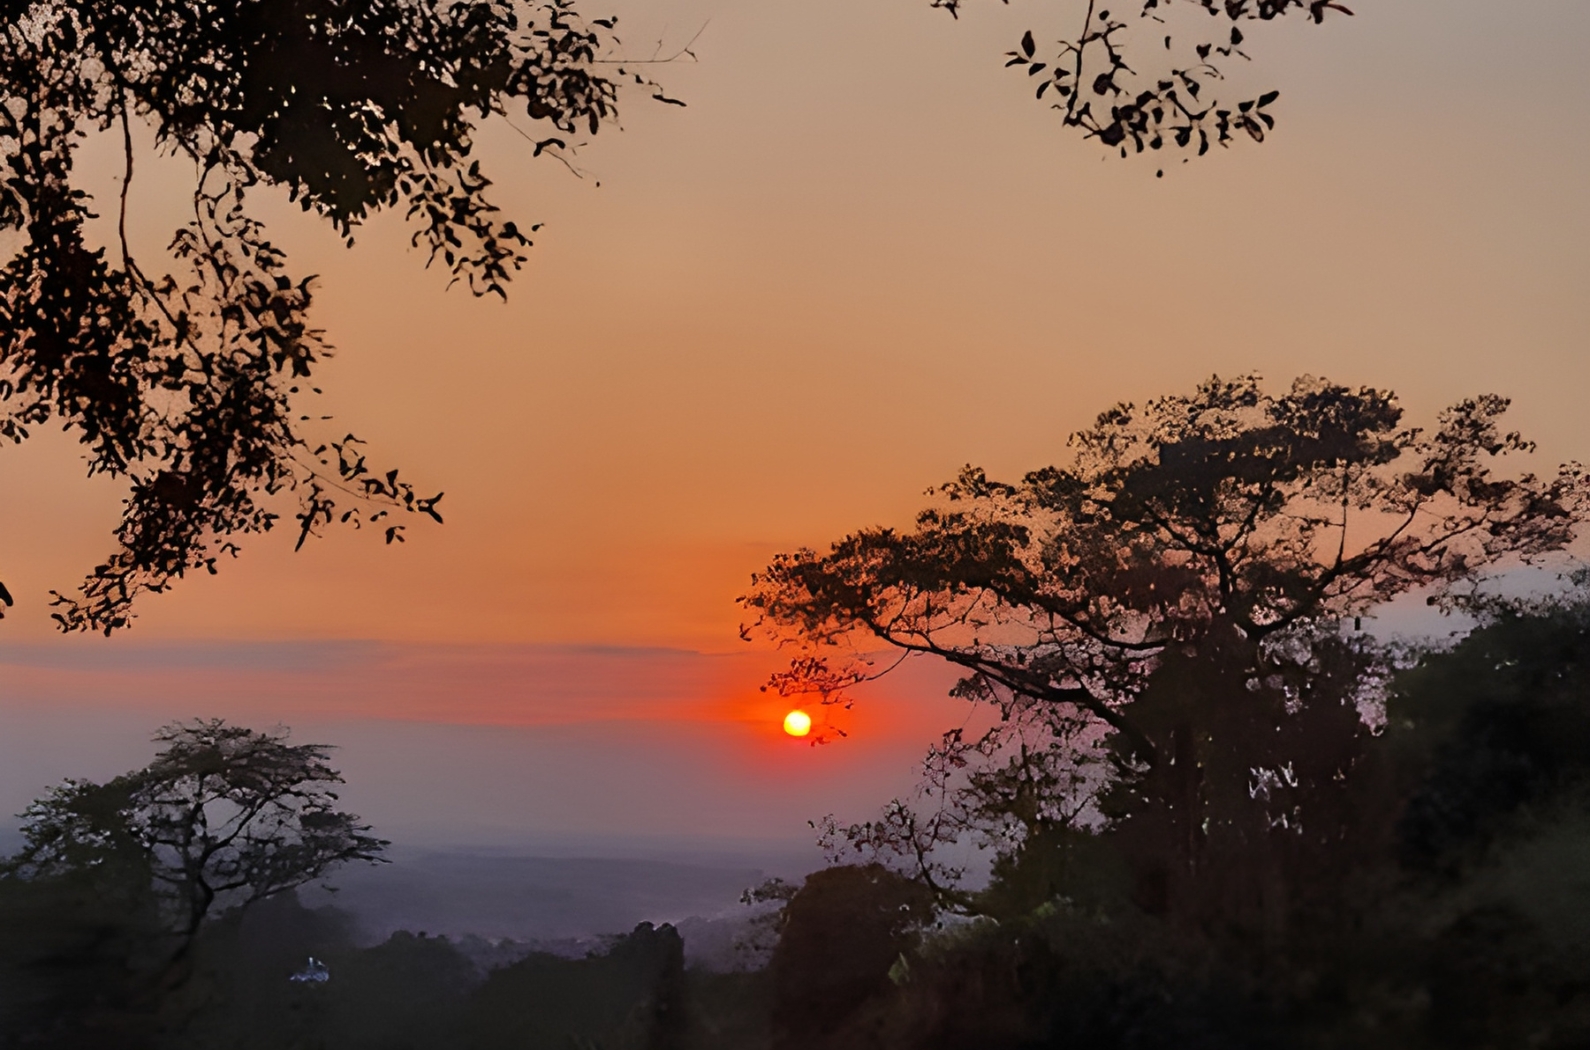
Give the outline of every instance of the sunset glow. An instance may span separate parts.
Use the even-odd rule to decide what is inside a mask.
[[[1241,90],[1283,89],[1275,134],[1169,168],[1151,156],[1103,159],[998,59],[1031,28],[1042,42],[1073,31],[1067,5],[967,4],[959,22],[922,0],[901,4],[614,3],[626,40],[679,49],[711,18],[690,60],[657,67],[672,106],[639,89],[622,101],[623,133],[588,136],[571,173],[497,115],[476,136],[503,220],[546,224],[502,301],[448,286],[396,212],[363,223],[353,248],[281,193],[259,191],[261,212],[297,274],[319,274],[311,320],[338,349],[302,396],[318,441],[357,432],[378,472],[395,467],[441,503],[445,525],[409,520],[403,544],[339,526],[297,548],[296,494],[271,504],[283,525],[139,604],[129,633],[61,637],[50,592],[72,593],[112,551],[127,486],[103,473],[86,479],[79,435],[48,426],[6,453],[0,514],[0,578],[16,602],[0,621],[0,827],[65,776],[112,777],[149,761],[148,733],[172,718],[217,717],[347,746],[351,806],[381,831],[453,841],[492,829],[719,834],[724,796],[744,809],[743,831],[811,847],[807,819],[830,810],[865,820],[971,706],[946,694],[960,676],[943,662],[913,661],[817,718],[762,687],[792,656],[763,635],[740,641],[748,582],[779,556],[872,528],[909,529],[932,488],[975,463],[1003,482],[1072,458],[1066,437],[1112,404],[1189,391],[1211,375],[1259,373],[1276,393],[1301,374],[1397,390],[1413,426],[1432,426],[1441,407],[1485,391],[1514,399],[1506,424],[1539,441],[1543,463],[1590,457],[1584,414],[1590,200],[1583,192],[1585,135],[1536,130],[1583,128],[1589,4],[1409,1],[1272,34]],[[191,164],[152,149],[154,130],[137,121],[125,230],[130,253],[159,280],[174,230],[192,219]],[[77,167],[95,197],[90,249],[112,245],[125,164],[121,128],[83,140]],[[565,788],[534,764],[572,738],[614,741],[611,761],[567,765],[604,791]],[[423,764],[350,743],[410,731],[446,725]],[[528,779],[516,799],[485,772],[479,742]],[[619,799],[627,793],[656,805],[631,825],[631,807],[573,809],[573,798]],[[1222,274],[1243,274],[1242,311],[1208,290]],[[1142,289],[1144,264],[1188,278]],[[66,710],[83,726],[42,744]],[[1517,76],[1475,77],[1497,63],[1516,63]]]
[[[1036,1046],[1590,1047],[1590,459],[1590,0],[999,0],[399,0],[369,4],[30,0],[0,12],[0,818],[0,1047],[274,1046],[753,1050],[1022,1050]]]
[[[810,732],[812,721],[809,715],[803,711],[797,709],[789,712],[783,720],[783,731],[793,737],[804,737]]]

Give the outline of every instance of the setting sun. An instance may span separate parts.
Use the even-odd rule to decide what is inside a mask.
[[[805,737],[811,730],[811,717],[803,711],[797,709],[789,712],[783,720],[783,730],[789,735],[795,737]]]

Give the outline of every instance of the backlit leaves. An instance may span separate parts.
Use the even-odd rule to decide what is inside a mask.
[[[383,208],[399,209],[414,226],[413,243],[474,294],[503,297],[535,230],[504,219],[487,197],[491,182],[472,157],[474,128],[487,117],[544,122],[535,152],[559,152],[573,133],[593,133],[614,116],[616,76],[650,82],[602,61],[613,40],[613,20],[584,23],[568,0],[465,2],[422,0],[347,5],[339,0],[99,0],[75,4],[0,2],[0,234],[20,234],[20,248],[0,266],[0,439],[18,444],[44,423],[62,424],[86,446],[88,471],[125,479],[128,493],[114,551],[73,595],[54,596],[62,629],[111,631],[127,624],[138,593],[161,591],[193,568],[212,572],[240,535],[272,529],[279,494],[298,493],[300,541],[324,524],[412,511],[438,520],[437,497],[422,497],[394,472],[375,472],[345,455],[352,438],[316,450],[305,426],[318,420],[297,405],[330,348],[309,319],[314,279],[294,274],[248,206],[255,187],[278,186],[349,239],[360,222]],[[170,240],[173,274],[145,273],[126,239],[127,186],[134,177],[133,124],[151,127],[159,150],[191,160],[193,216]],[[96,204],[75,181],[74,150],[91,132],[113,135],[125,147],[117,246],[92,245],[85,231]],[[387,542],[401,538],[401,526],[386,524]]]
[[[1006,66],[1022,68],[1029,78],[1041,77],[1034,90],[1035,98],[1049,100],[1066,125],[1122,154],[1180,150],[1203,156],[1214,145],[1226,147],[1243,136],[1260,143],[1276,123],[1268,109],[1280,95],[1274,90],[1232,101],[1215,97],[1225,85],[1224,62],[1247,58],[1243,25],[1298,14],[1317,24],[1330,12],[1352,15],[1345,5],[1317,0],[1142,0],[1135,13],[1114,11],[1095,2],[1087,3],[1079,31],[1056,42],[1054,53],[1042,55],[1030,29],[1007,55]],[[1194,7],[1211,17],[1187,19],[1187,24],[1172,28],[1173,15]],[[933,5],[957,14],[964,0],[934,0]]]

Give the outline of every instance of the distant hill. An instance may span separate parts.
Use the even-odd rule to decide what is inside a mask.
[[[391,864],[341,869],[331,880],[335,893],[314,887],[300,894],[306,905],[332,904],[353,916],[364,936],[376,942],[399,930],[462,938],[505,939],[570,954],[584,941],[595,947],[603,936],[628,932],[641,922],[682,924],[689,954],[711,956],[710,964],[719,969],[738,929],[750,918],[750,910],[738,902],[741,893],[770,875],[803,875],[784,866],[636,859],[539,857],[484,851],[394,849]]]
[[[339,868],[325,886],[309,886],[298,894],[307,907],[331,905],[352,916],[366,943],[376,943],[401,930],[471,941],[471,953],[489,966],[512,960],[533,949],[576,958],[603,944],[606,937],[632,931],[641,921],[679,926],[691,964],[727,970],[741,964],[736,946],[755,912],[738,902],[742,892],[774,875],[797,879],[819,865],[807,854],[731,854],[685,850],[668,859],[652,858],[538,856],[491,848],[395,848],[389,851],[390,864]],[[23,838],[14,827],[0,826],[0,858],[20,849]],[[638,852],[656,845],[635,843]]]

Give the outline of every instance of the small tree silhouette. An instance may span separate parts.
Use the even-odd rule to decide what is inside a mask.
[[[5,863],[5,876],[35,881],[110,866],[145,873],[180,957],[186,952],[207,916],[218,908],[244,907],[320,879],[337,866],[354,861],[379,862],[386,844],[355,816],[338,809],[335,787],[343,777],[327,763],[328,745],[289,745],[285,732],[261,732],[210,720],[167,726],[154,739],[165,746],[149,766],[102,783],[70,779],[28,807],[23,816],[24,849]]]

